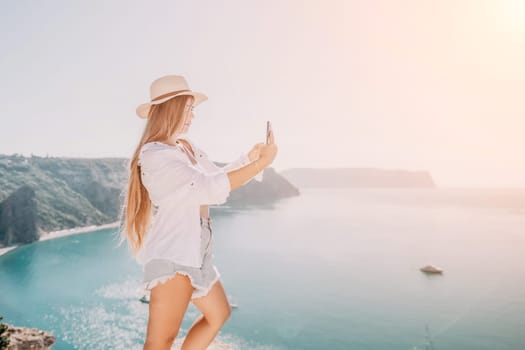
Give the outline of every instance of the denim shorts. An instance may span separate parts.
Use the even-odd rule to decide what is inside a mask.
[[[200,217],[201,227],[201,254],[203,257],[203,264],[201,268],[178,264],[166,259],[152,259],[144,265],[144,272],[143,285],[144,289],[149,291],[159,283],[163,283],[172,278],[178,273],[188,276],[194,289],[191,299],[197,298],[207,295],[214,283],[218,281],[220,277],[220,273],[213,263],[213,246],[211,218],[206,218]]]

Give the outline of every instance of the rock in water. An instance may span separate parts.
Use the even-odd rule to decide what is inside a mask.
[[[56,341],[55,337],[51,334],[47,332],[34,328],[17,327],[7,324],[6,336],[9,340],[8,350],[49,350]]]

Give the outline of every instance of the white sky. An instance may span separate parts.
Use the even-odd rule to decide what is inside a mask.
[[[278,170],[297,167],[368,167],[430,171],[439,187],[525,187],[525,105],[522,101],[525,84],[525,0],[423,1],[419,0],[379,1],[209,1],[16,1],[0,3],[0,102],[3,107],[0,134],[0,154],[85,157],[130,157],[145,121],[135,116],[136,105],[148,101],[150,81],[167,74],[184,74],[192,89],[207,94],[209,99],[197,108],[189,134],[215,161],[231,161],[264,139],[265,120],[272,120],[279,152],[272,166]]]

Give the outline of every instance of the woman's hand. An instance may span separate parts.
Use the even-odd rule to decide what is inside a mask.
[[[256,144],[249,153],[248,156],[252,162],[256,162],[256,167],[251,163],[237,169],[227,172],[227,175],[230,182],[230,189],[233,190],[247,183],[251,179],[259,174],[261,170],[269,166],[273,161],[277,152],[277,147],[274,141],[273,131],[270,131],[268,143],[269,144],[261,143]]]
[[[258,143],[249,151],[248,156],[250,160],[250,161],[254,161],[258,159],[260,155],[260,150],[263,145],[264,147],[264,143]]]
[[[262,143],[262,144],[259,148],[259,157],[258,159],[263,165],[265,167],[269,166],[273,161],[275,159],[277,152],[277,146],[274,141],[274,137],[273,130],[270,130],[269,138],[269,142],[268,144]]]

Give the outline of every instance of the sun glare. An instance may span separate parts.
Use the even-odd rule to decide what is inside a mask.
[[[525,39],[523,36],[525,33],[525,0],[499,0],[493,2],[497,8],[499,16],[498,21],[501,26],[507,34],[515,34],[522,35],[521,39]]]

